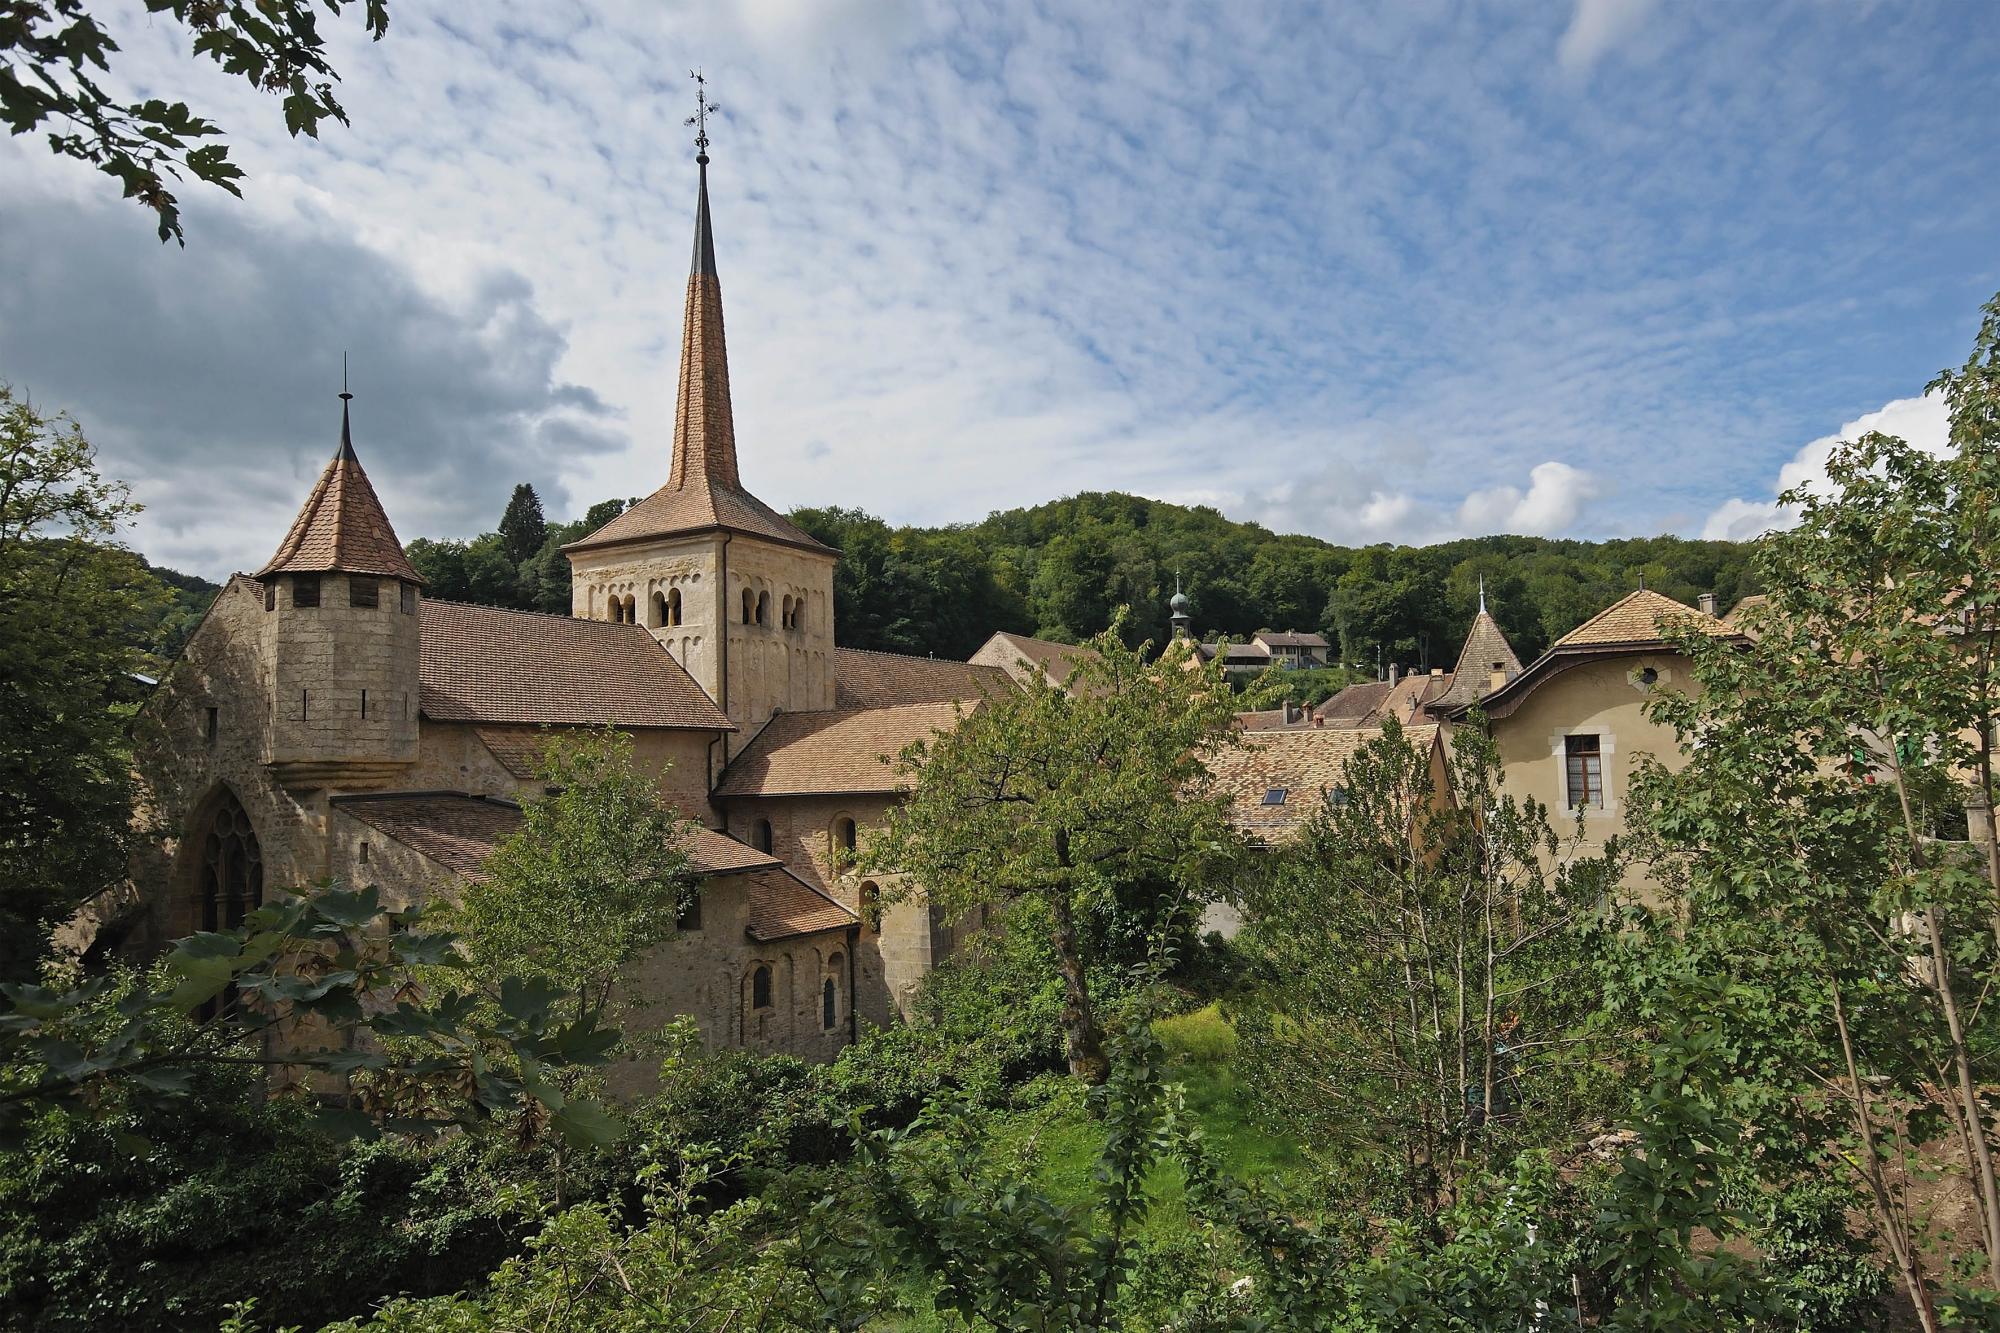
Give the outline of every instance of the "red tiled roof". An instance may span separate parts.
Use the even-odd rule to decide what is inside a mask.
[[[1382,734],[1380,728],[1319,728],[1276,730],[1242,733],[1210,759],[1209,768],[1220,791],[1231,799],[1231,822],[1239,829],[1269,842],[1291,837],[1324,802],[1326,790],[1345,785],[1345,763],[1367,743]],[[1408,743],[1427,750],[1438,734],[1435,725],[1404,727]],[[1266,805],[1267,794],[1282,792],[1282,800]]]
[[[497,845],[520,827],[524,815],[519,807],[507,802],[456,794],[418,794],[336,798],[335,805],[344,813],[384,833],[468,881],[480,882],[487,878],[483,863]]]
[[[896,774],[896,759],[906,745],[957,725],[962,704],[947,701],[779,714],[730,763],[713,793],[718,797],[887,793],[901,790],[905,783]]]
[[[1707,634],[1726,636],[1735,632],[1721,620],[1647,589],[1639,589],[1627,595],[1556,641],[1553,648],[1588,647],[1662,642],[1666,628],[1685,622]]]
[[[738,532],[788,545],[832,554],[834,552],[745,490],[697,476],[680,485],[669,483],[582,539],[563,548],[567,551],[587,550],[700,531],[723,530]]]
[[[835,649],[836,707],[840,709],[973,700],[1014,690],[1012,679],[1000,668],[949,660],[852,649]]]
[[[423,714],[436,720],[529,725],[601,725],[734,731],[734,727],[683,668],[643,627],[426,599],[422,604],[420,666]]]
[[[1039,666],[1052,684],[1062,685],[1092,650],[1081,646],[1059,643],[998,630],[989,638],[989,645],[996,644],[1008,651],[1021,662],[1033,667]]]
[[[746,877],[750,898],[750,918],[748,932],[753,939],[766,941],[852,926],[860,920],[855,914],[788,871],[779,868],[754,871]]]
[[[341,797],[334,804],[350,816],[390,836],[467,881],[477,883],[488,877],[483,864],[501,842],[520,828],[525,818],[520,806],[502,800],[454,793],[416,793],[397,795]],[[781,861],[714,830],[693,824],[686,845],[692,871],[698,875],[730,874],[779,867]]]
[[[422,585],[424,581],[409,561],[365,473],[346,438],[344,422],[342,446],[328,464],[275,553],[257,573],[259,579],[275,573],[345,572],[383,575]]]

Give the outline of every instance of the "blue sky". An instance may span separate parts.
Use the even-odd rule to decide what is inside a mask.
[[[1344,541],[1411,541],[1498,530],[1581,536],[1757,531],[1782,480],[1807,479],[1826,440],[1862,422],[1936,441],[1943,423],[1923,384],[1966,352],[1979,304],[2000,289],[2000,143],[1986,125],[2000,80],[2000,31],[1987,4],[1663,3],[1629,0],[1379,6],[923,4],[912,0],[738,0],[733,5],[398,3],[380,45],[347,24],[336,47],[351,124],[316,143],[287,140],[275,105],[191,64],[172,23],[136,21],[122,33],[130,91],[184,95],[224,123],[251,178],[240,203],[188,188],[188,249],[163,248],[105,181],[18,143],[1,146],[0,254],[0,376],[75,414],[150,508],[134,540],[158,559],[213,575],[262,561],[331,446],[340,351],[354,359],[357,443],[402,535],[469,535],[492,525],[514,481],[531,479],[563,517],[608,494],[645,494],[665,479],[693,191],[686,69],[701,64],[720,103],[712,180],[745,481],[772,504],[856,504],[896,521],[949,522],[1084,489],[1128,489]]]

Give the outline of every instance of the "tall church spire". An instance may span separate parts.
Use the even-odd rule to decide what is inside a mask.
[[[705,82],[697,74],[698,108],[695,117],[699,190],[692,260],[687,290],[670,488],[718,484],[733,489],[740,487],[735,443],[719,280],[716,269],[707,179],[708,153],[705,120],[714,106],[705,99]]]

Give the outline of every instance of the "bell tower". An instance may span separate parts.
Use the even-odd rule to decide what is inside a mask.
[[[644,624],[735,723],[749,732],[778,711],[820,710],[833,707],[833,573],[839,555],[748,492],[741,484],[709,197],[706,116],[715,110],[698,92],[698,192],[669,474],[665,485],[595,532],[565,548],[572,567],[573,616]]]

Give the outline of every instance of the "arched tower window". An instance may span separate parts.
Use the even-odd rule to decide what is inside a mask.
[[[833,851],[852,853],[857,850],[858,834],[856,823],[853,819],[843,816],[835,820],[832,831]]]
[[[772,853],[774,846],[774,837],[772,824],[769,820],[761,818],[755,821],[753,832],[754,847],[767,854]]]
[[[873,881],[864,881],[859,888],[859,900],[860,914],[866,927],[879,930],[879,903],[880,893],[879,886]]]
[[[623,624],[637,624],[635,597],[631,594],[627,594],[623,600]]]
[[[752,1008],[764,1009],[772,1006],[772,981],[771,970],[768,965],[759,964],[752,974]]]
[[[830,1031],[836,1026],[838,1013],[836,980],[831,976],[823,978],[821,1002],[822,1028]]]
[[[667,618],[667,604],[664,594],[655,590],[650,597],[648,625],[654,627],[664,627],[670,623]]]
[[[262,904],[263,886],[261,850],[250,820],[234,793],[225,789],[200,838],[197,889],[201,928],[210,931],[231,929],[241,925],[246,915]]]
[[[760,592],[756,598],[755,609],[755,623],[765,626],[768,622],[768,608],[769,602],[768,593]]]
[[[752,624],[755,611],[755,596],[753,590],[746,587],[742,594],[742,624]]]
[[[682,624],[682,601],[680,588],[668,589],[664,603],[665,625],[678,627]]]

